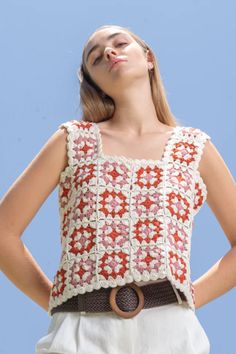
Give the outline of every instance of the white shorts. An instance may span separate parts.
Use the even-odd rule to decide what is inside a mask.
[[[50,324],[46,335],[39,339],[35,346],[36,354],[127,354],[210,354],[210,343],[208,337],[195,312],[184,303],[180,304],[176,303],[172,303],[166,305],[142,310],[139,314],[129,319],[122,318],[113,312],[99,313],[63,312],[58,312],[52,315]]]

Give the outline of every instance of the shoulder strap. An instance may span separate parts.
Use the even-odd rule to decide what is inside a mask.
[[[92,129],[92,122],[75,120],[69,120],[59,125],[58,128],[65,128],[67,132],[67,150],[68,162],[69,166],[76,166],[83,159],[88,158],[92,156],[96,150],[96,139],[94,136]]]
[[[194,216],[199,212],[207,197],[207,188],[200,174],[199,168],[199,164],[203,153],[206,141],[212,138],[204,131],[198,128],[188,127],[185,133],[188,135],[188,139],[191,145],[191,155],[193,159],[192,163],[194,182],[194,193],[193,214]]]
[[[197,169],[201,158],[206,140],[211,137],[199,128],[188,127],[182,126],[179,131],[175,139],[171,148],[172,157],[174,161],[186,166],[192,169]]]
[[[211,137],[204,131],[198,128],[188,127],[187,129],[189,133],[191,141],[193,146],[194,154],[194,168],[197,169],[198,169],[202,154],[203,154],[204,149],[206,141],[211,139]]]

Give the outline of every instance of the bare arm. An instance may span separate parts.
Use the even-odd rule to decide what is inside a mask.
[[[198,308],[222,295],[231,289],[236,285],[236,185],[232,175],[218,151],[211,141],[207,141],[206,144],[199,167],[200,172],[208,190],[207,202],[219,222],[230,245],[230,250],[212,266],[209,270],[193,283],[195,288],[196,308]],[[212,239],[212,245],[214,245],[214,239]]]
[[[35,302],[47,311],[50,292],[52,285],[51,281],[45,275],[21,239],[23,232],[43,203],[58,184],[61,171],[67,166],[66,141],[67,132],[63,129],[58,129],[49,139],[27,167],[15,181],[0,201],[0,270],[23,292]]]

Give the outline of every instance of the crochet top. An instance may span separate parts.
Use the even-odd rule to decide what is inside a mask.
[[[167,141],[161,160],[134,159],[123,156],[103,154],[101,132],[96,123],[76,120],[69,120],[59,125],[59,128],[67,128],[67,150],[68,164],[60,174],[58,196],[59,201],[61,257],[51,288],[48,311],[48,315],[51,316],[51,310],[73,296],[101,288],[113,287],[136,281],[148,281],[167,278],[173,286],[184,293],[189,307],[195,312],[195,302],[194,289],[190,275],[190,265],[191,237],[194,218],[207,198],[207,189],[198,169],[205,142],[210,136],[198,128],[179,126],[174,126]]]

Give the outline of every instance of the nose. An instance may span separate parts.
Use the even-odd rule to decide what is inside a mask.
[[[107,61],[108,59],[108,61],[117,56],[117,51],[113,48],[105,48],[105,52],[104,54]]]

